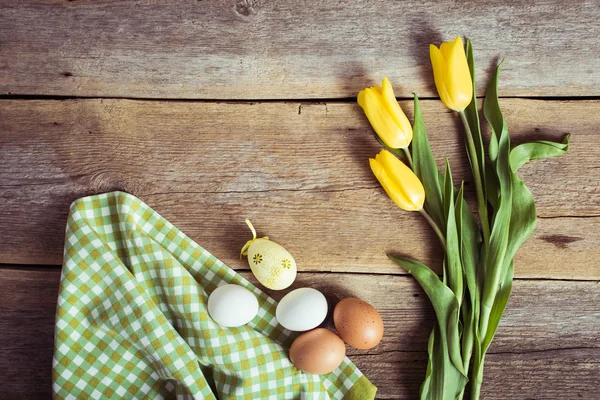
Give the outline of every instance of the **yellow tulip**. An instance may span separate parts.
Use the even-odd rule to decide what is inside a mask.
[[[422,209],[424,204],[425,196],[424,188],[421,182],[411,169],[387,150],[383,150],[373,159],[369,159],[371,169],[378,180],[383,187],[390,198],[401,208],[408,211],[417,211]]]
[[[443,103],[449,108],[456,111],[462,111],[469,105],[472,99],[473,91],[472,81],[466,57],[462,39],[459,37],[450,42],[443,42],[439,49],[433,44],[430,45],[430,56],[433,69],[436,88]]]
[[[365,89],[359,92],[357,101],[364,111],[373,128],[381,140],[389,147],[394,149],[405,148],[411,143],[413,133],[411,124],[397,102],[391,85],[388,79],[384,78],[382,82],[382,86],[376,86]]]

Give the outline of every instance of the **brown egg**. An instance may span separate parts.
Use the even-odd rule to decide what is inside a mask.
[[[346,298],[338,303],[334,309],[333,318],[334,324],[339,335],[346,343],[355,348],[364,350],[373,348],[381,341],[383,334],[384,328],[382,320],[379,314],[373,306],[357,298]]]
[[[346,348],[344,342],[334,333],[328,329],[318,328],[304,333],[297,337],[290,348],[289,355],[290,359],[296,368],[307,373],[316,374],[326,374],[332,372],[341,364],[345,357],[345,352]]]

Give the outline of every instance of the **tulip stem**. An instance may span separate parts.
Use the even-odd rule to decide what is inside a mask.
[[[436,233],[440,240],[444,248],[444,251],[446,251],[446,241],[444,236],[442,232],[434,221],[428,213],[422,208],[419,211],[427,221]]]
[[[460,116],[466,132],[465,138],[466,136],[467,149],[469,153],[469,157],[472,167],[473,175],[475,182],[478,210],[483,233],[486,253],[489,245],[490,233],[490,229],[487,208],[487,203],[484,195],[479,163],[471,129],[464,110],[459,112]]]
[[[408,163],[411,169],[412,169],[413,165],[412,158],[410,152],[407,147],[401,149],[403,150],[406,156]]]

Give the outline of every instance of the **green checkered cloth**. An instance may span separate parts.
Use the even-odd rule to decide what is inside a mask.
[[[286,352],[296,335],[280,326],[275,317],[276,302],[189,238],[136,197],[122,192],[115,192],[80,199],[73,203],[67,224],[64,257],[57,311],[53,368],[53,390],[55,399],[98,399],[102,398],[139,399],[373,399],[376,389],[348,358],[330,375],[312,375],[301,372],[291,364]],[[214,322],[207,313],[207,297],[217,286],[227,283],[239,284],[255,294],[260,306],[258,315],[247,325],[236,328],[224,328]]]

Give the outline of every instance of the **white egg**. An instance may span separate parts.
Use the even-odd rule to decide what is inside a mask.
[[[259,282],[269,289],[278,290],[284,289],[290,286],[296,278],[297,270],[295,260],[287,250],[278,244],[266,238],[254,239],[247,249],[248,262],[253,273]]]
[[[241,286],[233,284],[226,284],[215,289],[210,295],[208,299],[208,312],[212,319],[223,327],[238,327],[247,324],[257,315],[259,307],[257,299],[254,294],[247,289]]]
[[[281,299],[276,309],[276,317],[279,323],[288,330],[297,331],[305,331],[313,329],[322,323],[326,317],[328,308],[327,301],[324,295],[316,289],[310,288],[300,288],[290,292]]]

